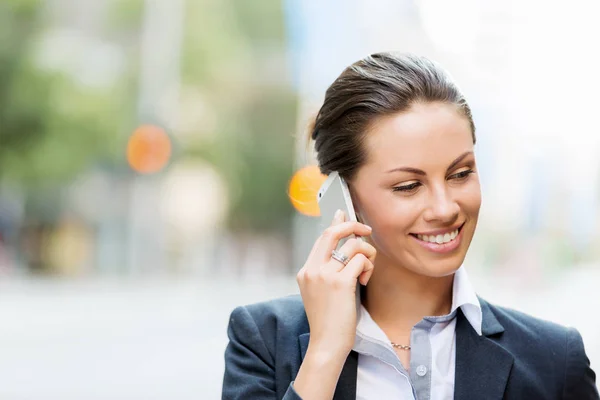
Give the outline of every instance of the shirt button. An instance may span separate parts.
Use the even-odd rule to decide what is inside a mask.
[[[426,375],[427,373],[427,367],[424,365],[420,365],[416,368],[416,372],[418,376],[422,377]]]

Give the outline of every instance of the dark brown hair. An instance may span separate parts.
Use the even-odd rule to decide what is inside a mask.
[[[445,71],[438,65],[427,58],[408,54],[384,53],[376,53],[356,62],[345,69],[326,91],[324,102],[316,117],[310,137],[315,140],[315,148],[320,169],[325,175],[337,170],[344,179],[350,180],[365,161],[366,155],[362,144],[366,133],[376,119],[408,110],[416,102],[442,102],[455,105],[458,111],[467,118],[470,124],[474,144],[475,142],[475,128],[470,109],[463,95]]]

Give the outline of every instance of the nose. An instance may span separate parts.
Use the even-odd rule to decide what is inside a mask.
[[[436,188],[432,191],[427,207],[424,213],[424,219],[428,222],[437,222],[443,224],[451,224],[455,222],[459,216],[460,208],[459,204],[455,201],[448,189],[444,184],[444,187]]]

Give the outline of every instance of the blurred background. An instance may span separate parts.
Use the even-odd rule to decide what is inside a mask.
[[[472,105],[478,132],[477,153],[484,199],[478,232],[465,262],[478,293],[489,300],[580,329],[594,368],[600,370],[600,323],[593,317],[600,307],[600,133],[597,121],[600,85],[599,6],[592,2],[437,0],[0,0],[0,399],[219,399],[228,317],[233,307],[297,292],[295,276],[317,235],[315,212],[304,203],[290,200],[292,176],[315,162],[305,140],[306,126],[321,104],[325,89],[347,65],[373,52],[395,50],[424,54],[442,63],[456,79]]]

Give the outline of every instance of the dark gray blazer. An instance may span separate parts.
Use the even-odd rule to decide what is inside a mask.
[[[478,336],[461,312],[457,314],[456,334],[455,399],[528,399],[571,399],[576,400],[599,399],[594,373],[589,365],[581,337],[577,330],[537,319],[516,311],[491,305],[480,298],[483,315],[482,336]],[[300,399],[291,386],[298,372],[309,343],[309,327],[301,297],[296,295],[265,302],[236,308],[231,315],[228,329],[229,343],[225,352],[225,370],[222,395],[223,400],[244,399],[261,400]],[[339,379],[334,396],[334,400],[356,400],[358,354],[352,351],[348,357]]]

